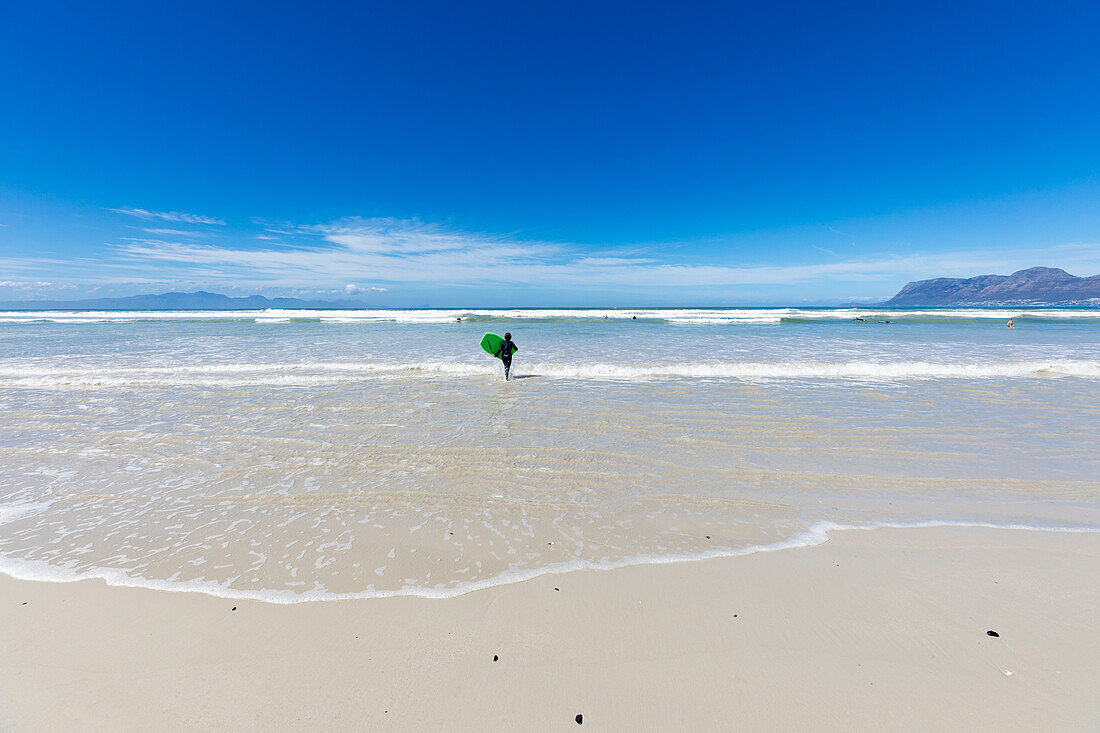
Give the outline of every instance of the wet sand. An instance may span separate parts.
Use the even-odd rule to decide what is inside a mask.
[[[399,598],[275,605],[145,589],[109,587],[102,582],[45,583],[0,579],[0,725],[5,730],[616,730],[1095,730],[1100,723],[1100,633],[1100,535],[943,527],[834,532],[826,545],[704,561],[552,575],[443,600]]]

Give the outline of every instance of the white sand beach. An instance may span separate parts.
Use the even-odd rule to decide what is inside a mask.
[[[1100,94],[1100,3],[162,3],[0,3],[0,733],[725,732],[1100,732]]]
[[[99,580],[55,584],[0,578],[0,720],[9,731],[288,730],[1095,730],[1100,723],[1100,634],[1100,534],[941,527],[834,532],[824,545],[700,561],[551,575],[446,599],[398,598],[277,604],[222,599],[196,593],[107,586]]]

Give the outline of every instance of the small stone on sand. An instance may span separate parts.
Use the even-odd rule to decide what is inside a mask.
[[[493,662],[499,661],[497,660],[499,659],[498,655],[494,655],[493,658]]]
[[[990,630],[988,632],[987,630],[987,635],[993,637],[999,637],[1000,635],[996,631]]]
[[[583,715],[578,713],[575,717],[575,721],[578,725],[582,724],[583,719]]]

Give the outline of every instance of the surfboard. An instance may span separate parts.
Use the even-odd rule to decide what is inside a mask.
[[[481,348],[487,353],[496,357],[496,352],[500,349],[504,341],[503,337],[490,333],[486,333],[483,337],[480,343]],[[518,347],[513,343],[511,353],[513,354],[518,351]],[[496,358],[500,358],[498,355]]]

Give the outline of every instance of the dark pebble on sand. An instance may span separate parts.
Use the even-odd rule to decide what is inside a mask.
[[[986,635],[993,637],[998,637],[1000,636],[998,632],[992,630],[988,630]]]
[[[23,602],[22,605],[27,605],[27,602]]]
[[[710,539],[712,538],[708,535],[707,534],[706,539],[710,540],[708,539]]]
[[[237,607],[235,606],[230,610],[235,611],[237,610]]]
[[[733,613],[733,617],[736,618],[739,616],[735,613],[734,615]]]
[[[493,662],[497,662],[499,658],[498,655],[494,655],[493,658]]]
[[[582,724],[583,720],[583,715],[578,713],[575,717],[575,721],[578,725]]]
[[[554,589],[555,591],[559,591],[561,590],[557,587],[555,587]]]

